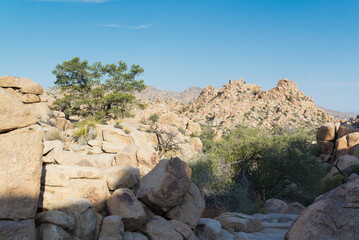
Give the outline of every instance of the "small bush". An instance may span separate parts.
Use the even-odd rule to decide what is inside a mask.
[[[153,123],[158,122],[159,118],[159,115],[155,113],[153,114],[149,117],[149,120]]]
[[[73,134],[75,138],[76,141],[81,142],[86,142],[92,138],[94,136],[89,136],[89,132],[90,128],[92,128],[97,124],[103,123],[95,119],[86,119],[86,120],[75,123],[75,127],[76,127],[73,132]]]

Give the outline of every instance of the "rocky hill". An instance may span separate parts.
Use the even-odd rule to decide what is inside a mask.
[[[196,98],[197,98],[202,89],[198,87],[191,87],[186,89],[182,92],[180,93],[167,90],[163,90],[163,91],[159,90],[152,86],[147,85],[146,89],[142,92],[138,92],[134,95],[139,98],[147,98],[153,101],[154,100],[158,98],[160,98],[164,100],[172,98],[177,100],[182,103],[188,103],[192,101]]]

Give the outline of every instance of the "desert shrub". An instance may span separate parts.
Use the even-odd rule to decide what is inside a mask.
[[[159,118],[159,115],[155,113],[151,115],[150,114],[149,120],[153,123],[158,122]]]
[[[246,199],[256,199],[257,203],[263,203],[266,199],[273,198],[289,199],[299,201],[308,204],[321,192],[321,181],[325,173],[321,166],[311,154],[311,140],[314,138],[312,133],[301,130],[287,129],[289,130],[279,129],[272,131],[244,126],[238,126],[235,130],[231,131],[223,136],[221,140],[216,142],[208,142],[204,144],[206,156],[206,164],[199,162],[191,165],[193,169],[193,181],[197,184],[202,187],[202,191],[209,191],[205,188],[210,188],[216,198],[222,201],[225,199],[230,202],[225,204],[230,209],[239,203],[233,203],[234,199],[231,195],[235,193],[233,187],[240,187],[246,190],[241,196],[246,196]],[[208,185],[208,181],[213,182]]]
[[[94,128],[96,124],[98,124],[102,123],[102,122],[93,118],[91,118],[81,121],[75,123],[75,128],[73,132],[73,136],[74,136],[76,141],[83,143],[85,143],[89,140],[93,138],[93,133],[90,134],[90,130]]]
[[[344,179],[345,179],[343,175],[337,174],[339,175],[331,176],[325,176],[327,177],[323,178],[322,185],[322,193],[328,192],[329,191],[339,186],[344,183]]]
[[[203,126],[202,127],[201,132],[200,136],[199,136],[203,145],[204,152],[208,152],[214,144],[214,138],[216,135],[214,131],[212,130],[211,126],[207,125]]]
[[[186,130],[184,128],[180,127],[179,126],[178,131],[183,135],[185,135],[186,134]]]

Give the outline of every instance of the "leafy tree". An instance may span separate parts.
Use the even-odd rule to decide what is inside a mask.
[[[140,91],[146,89],[143,80],[135,80],[144,70],[138,65],[133,65],[128,69],[127,64],[121,61],[116,64],[108,64],[104,65],[100,62],[96,62],[90,65],[87,60],[81,61],[79,57],[74,58],[57,65],[53,73],[56,77],[55,86],[60,88],[62,97],[54,103],[59,106],[61,111],[65,112],[67,118],[71,115],[78,115],[87,118],[103,119],[130,116],[130,107],[135,101],[134,91]]]

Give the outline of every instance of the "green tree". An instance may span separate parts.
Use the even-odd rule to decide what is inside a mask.
[[[137,77],[142,74],[144,70],[138,65],[133,65],[128,69],[127,64],[121,61],[116,64],[108,64],[104,65],[100,62],[96,62],[90,65],[87,60],[81,61],[79,57],[74,58],[57,65],[53,73],[56,77],[55,86],[61,90],[61,97],[54,103],[59,106],[61,111],[65,112],[67,118],[71,115],[76,115],[88,118],[103,119],[130,116],[130,108],[135,101],[134,91],[140,91],[145,89],[144,80],[137,80]]]

